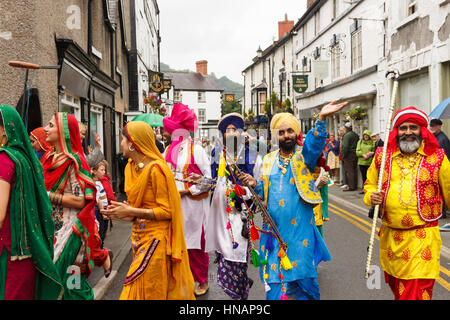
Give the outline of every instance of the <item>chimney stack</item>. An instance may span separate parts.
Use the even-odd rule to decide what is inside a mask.
[[[278,22],[279,39],[281,39],[285,34],[290,32],[294,25],[294,21],[289,21],[288,18],[287,14],[285,14],[285,20],[283,21]]]
[[[206,76],[208,75],[207,68],[207,64],[208,64],[207,60],[196,61],[196,71],[199,73],[201,73]]]

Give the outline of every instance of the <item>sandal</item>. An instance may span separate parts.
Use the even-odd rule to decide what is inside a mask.
[[[108,270],[104,270],[104,274],[105,278],[108,278],[110,275],[112,271],[113,263],[113,256],[114,256],[112,251],[108,249],[106,250],[108,250],[108,254],[110,259],[110,268]]]

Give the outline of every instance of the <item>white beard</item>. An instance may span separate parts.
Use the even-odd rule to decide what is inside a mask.
[[[422,142],[417,139],[418,140],[410,141],[400,140],[398,144],[400,149],[402,153],[409,154],[414,154],[419,148],[421,143]]]

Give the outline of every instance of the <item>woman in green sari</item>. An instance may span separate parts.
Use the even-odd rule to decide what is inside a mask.
[[[52,206],[52,212],[55,225],[54,261],[65,286],[64,299],[75,300],[90,300],[94,299],[92,287],[87,283],[87,278],[95,265],[104,267],[106,277],[111,273],[111,251],[101,249],[101,240],[98,234],[98,228],[95,222],[94,214],[96,185],[91,176],[89,167],[83,153],[78,123],[75,117],[66,113],[56,113],[45,129],[47,136],[47,141],[55,147],[45,154],[41,160],[44,168],[45,178],[45,188],[47,189]]]
[[[61,299],[64,290],[60,277],[53,262],[54,251],[53,247],[54,233],[54,225],[51,213],[51,207],[45,187],[42,167],[30,143],[29,138],[22,121],[16,110],[10,106],[0,105],[0,112],[0,299],[14,300],[23,299]]]

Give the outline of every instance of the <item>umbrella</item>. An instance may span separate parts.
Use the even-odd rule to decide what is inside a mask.
[[[450,97],[449,97],[436,106],[429,115],[429,118],[440,119],[450,119],[450,108],[448,108],[450,105]]]
[[[145,122],[149,124],[153,127],[163,127],[163,118],[165,118],[161,115],[152,113],[148,113],[146,114],[141,114],[134,117],[132,121],[141,121]]]

